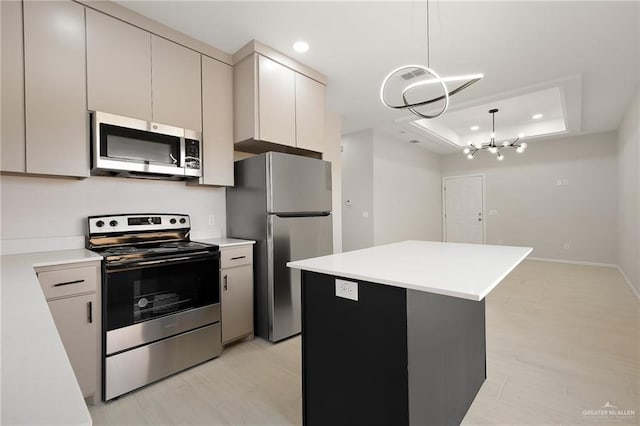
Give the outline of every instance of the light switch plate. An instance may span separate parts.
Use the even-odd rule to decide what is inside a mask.
[[[336,296],[339,297],[348,299],[358,301],[358,282],[346,281],[347,280],[335,279],[335,288]]]

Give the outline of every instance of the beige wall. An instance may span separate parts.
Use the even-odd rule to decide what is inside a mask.
[[[3,254],[18,252],[75,248],[84,247],[86,216],[116,213],[185,213],[191,215],[193,239],[223,236],[226,228],[225,192],[223,188],[187,187],[185,183],[161,180],[130,179],[111,177],[92,177],[82,180],[59,178],[12,176],[0,176],[1,212],[1,241]],[[214,215],[214,225],[209,225],[209,215]]]
[[[618,207],[618,264],[635,289],[637,294],[640,295],[640,166],[640,139],[639,128],[640,116],[639,105],[640,91],[630,106],[618,131],[617,139],[618,145],[618,186],[619,190]]]
[[[616,133],[605,133],[531,142],[526,153],[520,155],[514,152],[506,153],[504,162],[498,163],[493,155],[486,152],[477,153],[475,160],[468,160],[461,154],[447,155],[442,158],[442,173],[444,177],[480,173],[485,175],[486,218],[487,244],[500,244],[530,246],[534,248],[532,257],[617,264],[616,222],[618,177],[617,172]],[[568,186],[557,186],[557,179],[567,179]],[[490,215],[489,210],[496,210],[498,214]]]
[[[368,130],[344,136],[342,142],[343,146],[342,159],[343,173],[343,249],[346,251],[410,239],[441,240],[441,227],[440,156],[417,145],[410,144],[369,128]],[[345,204],[346,200],[350,200],[350,207]]]
[[[364,131],[342,136],[342,225],[343,235],[342,246],[344,252],[372,246],[374,241],[373,234],[373,131],[369,129]],[[348,199],[351,205],[345,204]]]
[[[342,251],[342,184],[341,135],[341,117],[337,114],[326,110],[325,123],[325,152],[323,155],[323,159],[331,162],[332,182],[333,247],[334,254]]]
[[[425,149],[416,144],[411,144],[382,133],[374,132],[374,175],[373,179],[374,223],[374,246],[411,239],[442,241],[441,203],[441,183],[440,156]]]

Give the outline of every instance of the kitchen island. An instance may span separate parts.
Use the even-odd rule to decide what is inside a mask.
[[[303,374],[303,421],[306,426],[329,424],[403,425],[460,424],[486,377],[485,312],[484,298],[531,252],[532,248],[418,241],[406,241],[398,243],[287,263],[289,267],[302,270],[302,352]]]

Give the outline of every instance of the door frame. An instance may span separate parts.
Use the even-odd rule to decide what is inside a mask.
[[[443,176],[442,179],[441,189],[442,197],[442,236],[443,242],[446,242],[446,202],[445,185],[447,180],[452,179],[474,177],[480,177],[482,182],[482,217],[483,235],[482,244],[486,244],[486,198],[485,181],[486,183],[485,173],[477,173],[475,174],[461,175]]]

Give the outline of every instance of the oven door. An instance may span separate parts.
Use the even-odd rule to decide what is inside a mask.
[[[105,268],[103,291],[103,325],[106,336],[105,347],[105,356],[168,337],[220,321],[219,268],[219,252],[204,252],[182,256],[176,256],[159,259],[117,263],[106,263]]]

